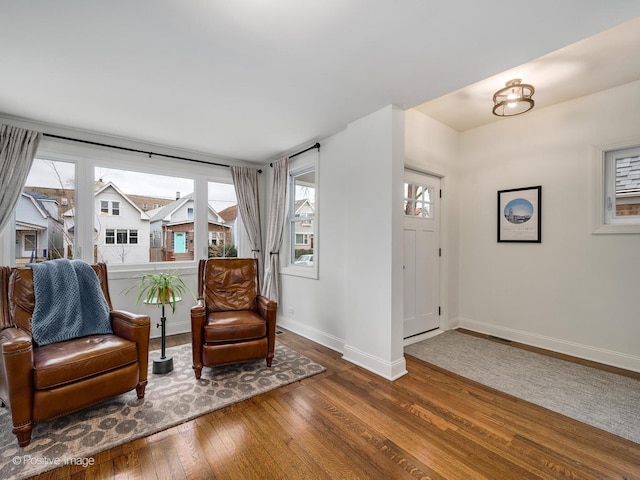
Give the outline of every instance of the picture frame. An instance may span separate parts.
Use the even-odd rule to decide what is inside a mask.
[[[541,243],[541,212],[542,186],[537,186],[502,190],[497,192],[497,242],[536,243]]]

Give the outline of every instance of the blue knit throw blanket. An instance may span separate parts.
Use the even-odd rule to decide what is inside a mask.
[[[109,308],[103,294],[97,275],[91,266],[85,262],[78,260],[57,259],[37,264],[29,264],[33,271],[33,279],[35,299],[35,306],[32,318],[32,338],[40,346],[89,335],[113,333],[111,325]]]

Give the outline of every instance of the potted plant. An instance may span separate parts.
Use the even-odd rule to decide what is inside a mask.
[[[185,291],[190,292],[195,301],[196,296],[176,270],[157,273],[146,273],[139,276],[139,282],[131,288],[138,288],[137,302],[143,301],[148,304],[170,305],[172,309],[172,313],[175,313],[176,305],[177,300],[183,296]]]

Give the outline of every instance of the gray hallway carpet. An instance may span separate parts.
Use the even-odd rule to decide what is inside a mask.
[[[617,435],[640,444],[640,381],[634,379],[551,357],[455,331],[449,331],[404,348],[405,353],[472,380]]]

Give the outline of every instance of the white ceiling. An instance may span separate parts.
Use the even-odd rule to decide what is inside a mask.
[[[634,45],[614,44],[605,31],[602,41],[577,53],[544,55],[640,16],[639,0],[540,0],[533,2],[522,0],[273,0],[109,0],[34,0],[27,2],[0,0],[0,115],[19,118],[231,158],[262,163],[338,131],[352,121],[392,103],[406,109],[436,99],[420,109],[461,131],[490,119],[491,94],[514,76],[536,85],[536,108],[586,92],[572,80],[602,88],[639,78],[636,71],[618,75],[622,69],[614,60],[638,67],[638,21],[622,36]],[[554,98],[562,85],[568,87],[561,97]],[[482,112],[475,119],[474,108]]]
[[[640,80],[640,17],[521,65],[420,105],[416,109],[460,132],[496,121],[507,121],[509,120],[492,114],[493,94],[512,79],[522,79],[524,83],[532,84],[536,90],[533,96],[535,104],[534,108],[539,109],[627,83]]]

